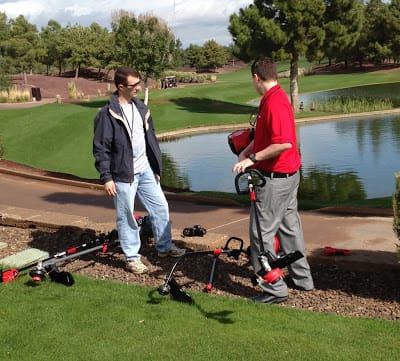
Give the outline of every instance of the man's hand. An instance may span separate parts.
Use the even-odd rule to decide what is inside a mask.
[[[115,184],[113,180],[110,180],[104,184],[104,188],[107,194],[113,197],[117,194]]]
[[[239,173],[243,172],[248,168],[255,164],[248,158],[246,158],[241,161],[235,164],[234,165],[232,169],[233,172],[235,173]]]

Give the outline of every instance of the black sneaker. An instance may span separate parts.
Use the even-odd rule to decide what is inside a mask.
[[[275,304],[279,303],[284,302],[288,299],[288,296],[280,297],[278,297],[269,293],[265,292],[251,298],[252,301],[261,303],[270,304]]]
[[[163,258],[170,256],[171,257],[177,258],[183,256],[186,252],[186,250],[184,249],[179,248],[174,244],[173,243],[171,247],[168,251],[164,252],[158,252],[158,257]]]

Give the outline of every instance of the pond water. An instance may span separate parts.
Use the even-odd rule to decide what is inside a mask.
[[[325,200],[351,200],[391,196],[395,188],[395,172],[400,171],[400,115],[368,117],[298,124],[298,139],[303,162],[301,170],[301,184],[299,198]],[[234,193],[234,175],[230,170],[236,160],[227,143],[228,131],[219,133],[204,134],[181,138],[176,140],[160,143],[164,163],[163,184],[183,189],[228,192]]]

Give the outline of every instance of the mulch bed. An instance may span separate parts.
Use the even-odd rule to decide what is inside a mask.
[[[389,320],[400,320],[400,274],[394,270],[386,270],[382,272],[366,272],[345,270],[335,265],[316,263],[311,265],[316,289],[306,292],[289,287],[289,299],[278,306],[316,312],[331,313],[348,317],[375,318]],[[92,253],[59,265],[61,270],[100,279],[105,279],[147,286],[156,289],[162,285],[176,259],[159,259],[156,255],[153,241],[149,239],[143,241],[141,253],[143,262],[149,267],[149,272],[140,276],[125,272],[123,255],[118,245],[110,249],[108,253]],[[7,256],[28,248],[38,248],[52,255],[82,243],[82,235],[86,231],[75,227],[61,227],[57,229],[41,228],[27,228],[0,226],[0,241],[9,244],[6,248],[0,249],[0,258]],[[232,297],[247,298],[255,295],[259,292],[250,282],[252,272],[248,258],[243,253],[238,260],[221,255],[219,259],[214,285],[213,293],[222,297]],[[210,255],[186,258],[191,262],[182,261],[174,274],[177,281],[192,297],[196,302],[196,291],[203,290],[210,274],[212,259]],[[51,282],[48,278],[44,282]]]

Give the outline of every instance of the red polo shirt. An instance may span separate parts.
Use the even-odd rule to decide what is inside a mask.
[[[301,159],[297,148],[296,127],[293,112],[287,95],[283,89],[277,84],[266,92],[261,100],[259,107],[259,112],[256,124],[253,153],[257,153],[272,144],[292,143],[292,148],[284,151],[277,157],[258,162],[253,166],[259,170],[284,173],[292,173],[297,171],[301,165]]]

